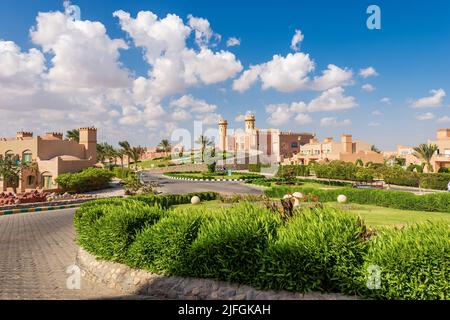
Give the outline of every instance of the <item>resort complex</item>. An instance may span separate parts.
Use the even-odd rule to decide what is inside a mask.
[[[79,128],[79,142],[67,139],[63,139],[63,133],[51,132],[38,136],[34,136],[32,132],[19,131],[15,137],[11,138],[0,138],[0,158],[4,159],[8,158],[25,165],[21,167],[20,180],[17,189],[21,192],[38,189],[48,190],[57,188],[55,180],[60,174],[77,172],[93,166],[97,163],[97,129],[93,128]],[[4,179],[0,181],[0,191],[4,191],[11,190],[11,186]]]
[[[238,153],[240,161],[247,164],[264,163],[262,164],[280,163],[296,154],[300,151],[301,146],[309,142],[315,136],[311,133],[305,133],[285,132],[278,129],[260,129],[255,127],[255,117],[252,113],[245,116],[245,126],[244,130],[233,130],[233,132],[228,132],[228,122],[224,119],[219,120],[219,150],[227,152]]]
[[[338,160],[346,162],[355,162],[360,159],[363,163],[373,162],[371,163],[383,163],[384,159],[382,154],[372,150],[372,145],[366,142],[360,140],[352,141],[352,135],[346,134],[342,135],[340,140],[336,141],[330,137],[326,138],[322,141],[319,141],[315,138],[310,139],[310,142],[300,147],[300,152],[289,159],[285,160],[284,163],[289,164],[308,164],[312,161],[317,162],[323,161],[328,162],[334,160]]]
[[[438,172],[442,168],[450,168],[450,128],[444,128],[442,129],[437,129],[435,139],[428,139],[427,144],[430,145],[435,145],[437,148],[430,160],[430,162],[434,172]],[[402,145],[397,145],[397,151],[391,151],[383,152],[384,157],[387,158],[394,157],[398,158],[405,159],[405,163],[404,164],[406,167],[412,165],[420,165],[423,163],[423,159],[419,159],[419,158],[415,156],[413,147]],[[424,170],[429,170],[425,166]]]
[[[289,319],[310,313],[321,318],[324,311],[334,312],[339,303],[305,303],[312,300],[353,300],[342,305],[345,316],[362,317],[374,300],[377,311],[386,300],[450,300],[450,54],[450,1],[416,1],[411,5],[394,1],[283,1],[262,2],[226,1],[160,1],[0,0],[0,300],[101,300],[101,318],[107,312],[129,318],[140,306],[149,318],[187,319]],[[425,305],[388,303],[406,317]],[[56,313],[50,303],[34,303],[29,309],[35,315]],[[86,316],[93,312],[74,306],[63,311]],[[19,315],[24,308],[12,302],[10,314]],[[442,307],[449,304],[432,304],[428,315]],[[121,300],[106,307],[103,300]],[[359,305],[364,308],[362,314],[353,308]],[[39,313],[40,304],[50,309]],[[126,307],[130,300],[142,301]]]

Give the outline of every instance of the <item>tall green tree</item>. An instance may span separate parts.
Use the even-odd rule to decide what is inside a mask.
[[[21,172],[21,167],[15,159],[10,157],[6,157],[5,159],[1,158],[0,161],[0,176],[6,184],[8,186],[12,188],[13,188],[14,193],[17,193],[17,189],[19,185],[20,178]]]
[[[68,130],[66,133],[66,138],[74,141],[79,142],[80,140],[80,134],[79,129],[74,129],[72,130]]]
[[[102,162],[100,163],[105,164],[107,159],[110,164],[114,161],[115,154],[115,151],[113,146],[105,142],[102,143],[98,144],[97,145],[97,161]]]
[[[140,146],[137,147],[132,147],[130,150],[130,156],[133,161],[135,165],[135,169],[137,170],[138,162],[143,154],[145,149]]]
[[[116,150],[116,154],[118,159],[120,159],[121,164],[121,168],[123,171],[124,167],[124,161],[125,153],[123,149],[121,148],[117,149]]]
[[[130,165],[130,161],[131,155],[130,157],[131,146],[129,142],[127,141],[121,141],[120,140],[119,145],[124,156],[127,156],[127,166],[129,169]]]
[[[419,159],[423,160],[426,164],[428,169],[428,172],[433,172],[433,168],[431,164],[431,159],[435,153],[438,149],[438,146],[434,144],[420,144],[420,145],[412,149],[414,150],[413,155]]]
[[[172,147],[168,139],[163,139],[158,145],[159,150],[163,151],[167,157],[167,154],[171,151]]]
[[[205,161],[204,157],[205,153],[206,150],[208,146],[214,146],[214,140],[207,137],[208,136],[200,135],[196,142],[198,144],[201,146],[201,160],[203,164]]]

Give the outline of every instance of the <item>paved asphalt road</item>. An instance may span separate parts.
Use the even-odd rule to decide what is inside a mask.
[[[73,216],[75,209],[63,210],[0,216],[0,299],[134,299],[142,297],[130,296],[122,296],[119,292],[88,281],[83,278],[80,290],[69,290],[66,286],[67,277],[66,268],[75,263],[77,248],[74,239]],[[201,191],[216,191],[230,194],[237,193],[246,193],[257,194],[261,193],[260,189],[248,186],[242,183],[234,182],[219,183],[219,182],[199,183],[166,179],[162,176],[147,175],[146,179],[156,180],[161,184],[163,192],[178,193],[183,193]]]
[[[161,174],[151,174],[145,171],[142,173],[144,181],[156,181],[162,186],[158,189],[164,193],[180,194],[193,192],[210,191],[214,191],[226,194],[262,194],[261,188],[243,183],[244,182],[200,182],[180,180],[169,179]]]

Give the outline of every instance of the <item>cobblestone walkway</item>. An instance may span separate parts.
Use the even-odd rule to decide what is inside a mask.
[[[77,248],[74,242],[74,231],[72,222],[74,209],[36,213],[25,213],[0,217],[0,299],[108,299],[112,298],[125,299],[134,297],[124,297],[120,292],[81,279],[81,290],[73,290],[67,289],[66,282],[70,274],[66,273],[67,267],[75,263]]]

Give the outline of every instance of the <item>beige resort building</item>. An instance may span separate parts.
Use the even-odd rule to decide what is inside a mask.
[[[450,168],[450,128],[446,128],[442,129],[438,129],[436,133],[436,139],[434,140],[429,139],[427,142],[429,144],[434,144],[438,146],[438,149],[434,156],[432,157],[431,162],[434,172],[436,172],[442,167],[446,167]],[[385,153],[385,156],[393,155],[399,158],[403,158],[406,160],[404,165],[408,166],[411,164],[417,164],[419,165],[424,161],[414,156],[414,152],[413,147],[410,147],[402,145],[397,145],[397,150],[394,152]],[[426,166],[423,170],[427,171]]]
[[[222,151],[231,152],[237,155],[238,163],[272,163],[281,163],[285,159],[289,158],[300,151],[300,147],[308,142],[314,135],[310,133],[304,133],[284,132],[277,129],[263,129],[255,128],[255,117],[252,113],[245,116],[245,126],[244,130],[235,130],[230,134],[228,131],[228,122],[224,119],[220,119],[218,124],[219,128],[219,142],[218,149]]]
[[[310,142],[300,147],[300,152],[284,162],[286,164],[308,164],[312,161],[327,161],[338,160],[355,163],[358,159],[362,160],[364,164],[369,162],[378,163],[383,163],[383,154],[372,151],[372,145],[366,142],[359,140],[352,141],[352,135],[347,134],[343,134],[340,141],[336,141],[330,137],[326,138],[322,141],[318,141],[315,137],[310,139]]]
[[[22,169],[21,178],[19,182],[18,192],[23,192],[33,189],[56,189],[55,177],[63,173],[76,172],[95,165],[96,163],[97,130],[94,128],[80,128],[80,142],[69,140],[64,140],[62,133],[51,132],[41,136],[33,136],[32,132],[19,131],[15,138],[0,138],[0,157],[11,157],[17,159],[22,162],[30,164],[35,163],[34,167]],[[0,179],[0,191],[10,191],[9,186],[5,182]]]

